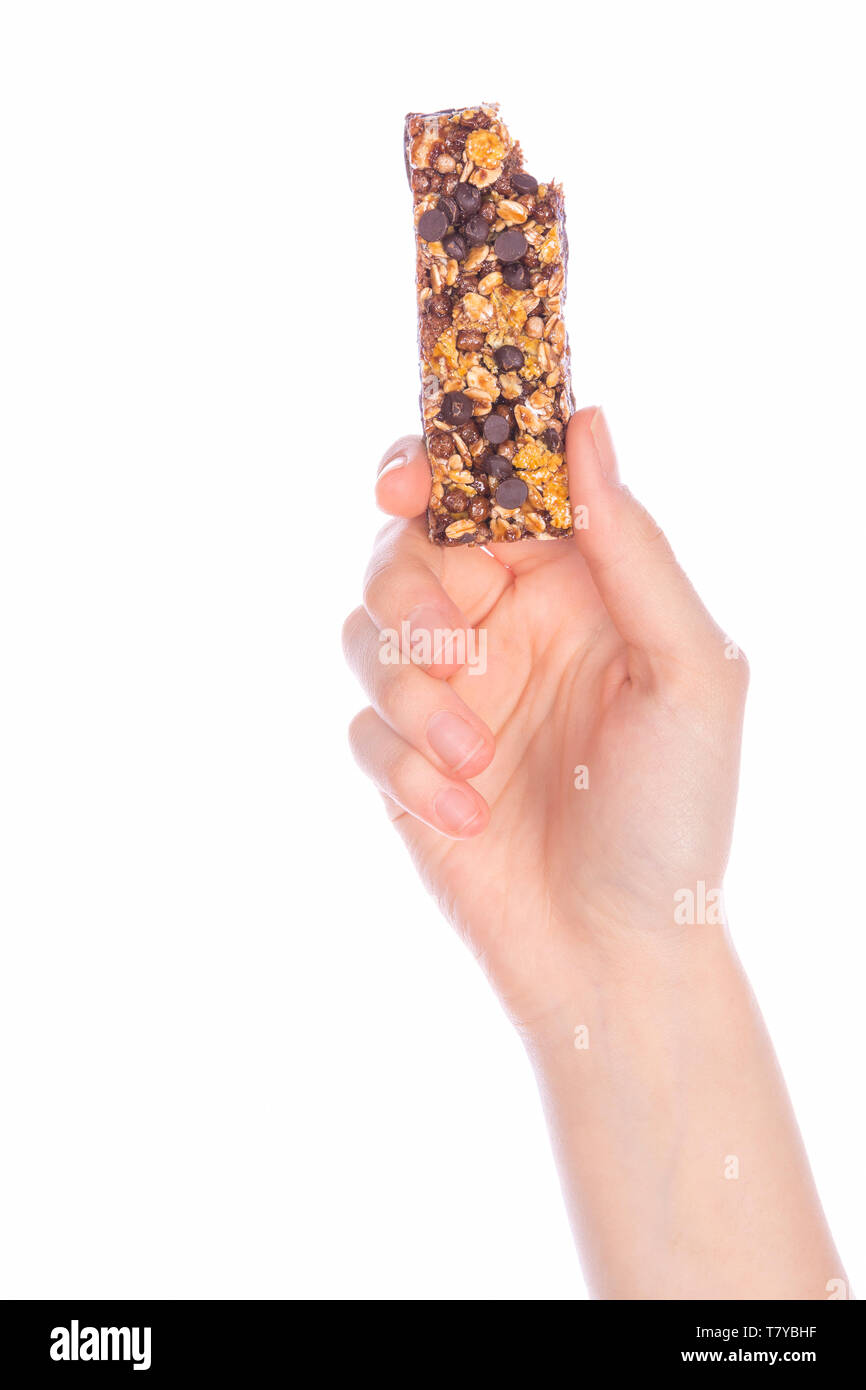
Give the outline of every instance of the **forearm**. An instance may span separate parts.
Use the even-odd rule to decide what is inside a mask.
[[[612,1299],[825,1298],[827,1281],[842,1275],[774,1053],[748,983],[722,929],[704,926],[689,929],[679,940],[643,933],[628,950],[593,953],[574,990],[573,1019],[560,1014],[532,1036],[531,1045],[570,1214],[592,1296]]]

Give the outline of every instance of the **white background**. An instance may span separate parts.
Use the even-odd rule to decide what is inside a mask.
[[[0,894],[0,1294],[7,1296],[584,1297],[528,1067],[484,980],[423,895],[373,793],[349,762],[344,725],[363,700],[340,663],[339,625],[354,603],[377,520],[370,485],[381,450],[417,421],[410,212],[400,147],[403,112],[497,98],[535,173],[564,180],[572,251],[569,313],[578,400],[606,406],[627,481],[662,521],[711,610],[748,653],[753,673],[737,834],[727,896],[732,926],[781,1055],[830,1219],[854,1283],[866,1279],[863,1201],[863,849],[864,257],[862,7],[855,4],[497,4],[489,8],[234,3],[26,3],[0,10],[2,493],[0,497]]]

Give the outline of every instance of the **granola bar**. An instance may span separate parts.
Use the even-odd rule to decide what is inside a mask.
[[[556,183],[541,184],[524,169],[522,152],[501,121],[496,104],[427,114],[409,113],[405,123],[405,152],[414,205],[422,418],[433,479],[428,515],[430,539],[447,545],[568,536],[572,531],[564,451],[564,429],[573,410],[567,337],[562,317],[567,253],[562,190]]]

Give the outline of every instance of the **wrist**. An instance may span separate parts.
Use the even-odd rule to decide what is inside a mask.
[[[514,1018],[533,1064],[543,1070],[572,1067],[575,1053],[592,1048],[594,1033],[607,1030],[615,1020],[617,1035],[630,1034],[638,1047],[642,1033],[684,1035],[708,1008],[731,992],[748,988],[726,927],[703,925],[673,928],[668,924],[638,929],[617,925],[596,931],[576,949],[566,969],[558,972],[548,1000],[524,1017]]]

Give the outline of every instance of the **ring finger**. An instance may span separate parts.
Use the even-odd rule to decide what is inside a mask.
[[[489,765],[495,747],[494,737],[487,725],[470,709],[448,682],[434,679],[418,666],[411,663],[385,664],[378,632],[365,609],[359,608],[351,614],[344,627],[344,644],[347,660],[377,712],[386,724],[441,770],[465,778],[474,777]]]
[[[391,729],[372,708],[367,707],[350,724],[350,741],[355,758],[379,788],[414,817],[436,830],[456,839],[469,838],[481,832],[489,821],[489,808],[478,792],[467,783],[449,779],[436,769],[431,762]]]

